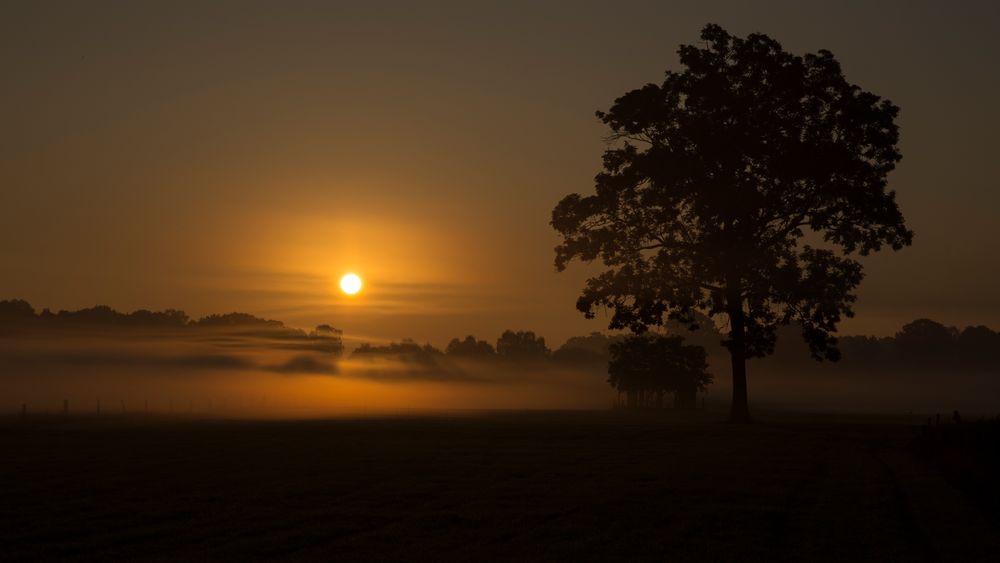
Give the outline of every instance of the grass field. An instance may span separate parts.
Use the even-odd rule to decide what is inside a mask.
[[[242,421],[123,417],[87,418],[33,417],[0,421],[0,520],[1,559],[16,561],[44,559],[238,560],[257,559],[326,560],[624,560],[858,561],[995,560],[998,544],[991,512],[912,447],[920,432],[918,420],[762,413],[749,428],[724,424],[719,413],[525,412],[294,421]]]

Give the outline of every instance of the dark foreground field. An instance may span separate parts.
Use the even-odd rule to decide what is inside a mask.
[[[856,560],[999,560],[990,507],[912,444],[920,431],[910,421],[764,414],[749,428],[719,423],[720,415],[597,413],[531,413],[282,422],[254,422],[125,418],[8,420],[0,423],[0,533],[1,559],[15,561],[45,559],[245,560],[249,559],[352,560]]]

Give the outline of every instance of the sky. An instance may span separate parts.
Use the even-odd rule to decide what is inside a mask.
[[[1000,329],[998,184],[996,160],[1000,91],[999,9],[987,2],[442,2],[78,2],[8,1],[0,9],[0,298],[23,298],[38,308],[73,309],[102,304],[121,310],[179,308],[194,316],[240,310],[305,328],[325,322],[345,330],[348,340],[375,342],[409,337],[439,345],[469,333],[492,340],[505,329],[532,329],[557,345],[570,336],[606,328],[607,319],[585,320],[573,305],[591,268],[578,264],[559,274],[552,265],[557,236],[548,224],[552,208],[565,194],[591,192],[607,132],[593,115],[622,94],[678,69],[677,46],[697,42],[700,29],[711,21],[737,35],[763,31],[797,54],[829,48],[843,65],[847,79],[900,105],[902,163],[889,179],[915,238],[913,247],[865,259],[866,275],[853,318],[842,325],[843,333],[892,334],[904,323],[922,316],[957,325],[984,324]],[[367,284],[360,295],[348,298],[337,290],[338,277],[352,270]]]

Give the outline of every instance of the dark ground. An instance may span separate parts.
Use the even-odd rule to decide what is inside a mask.
[[[15,561],[54,559],[246,560],[251,559],[354,560],[651,560],[850,561],[1000,560],[992,510],[913,443],[921,436],[916,420],[762,413],[752,427],[727,426],[718,413],[573,413],[521,413],[276,422],[107,417],[102,419],[43,417],[0,421],[0,559]]]

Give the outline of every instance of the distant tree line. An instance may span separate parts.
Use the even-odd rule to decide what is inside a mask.
[[[103,305],[72,311],[35,310],[26,300],[0,300],[0,329],[6,332],[19,329],[57,327],[80,330],[101,327],[128,329],[154,328],[175,329],[180,331],[217,330],[284,341],[284,348],[319,351],[335,355],[344,353],[343,332],[327,324],[320,325],[308,332],[286,326],[280,321],[261,318],[247,313],[215,314],[193,319],[181,310],[152,311],[144,309],[125,314]],[[918,319],[905,325],[892,336],[842,336],[837,340],[843,360],[828,369],[898,372],[965,370],[989,372],[1000,370],[1000,333],[986,326],[976,325],[959,328],[927,319]],[[613,346],[622,344],[626,337],[595,332],[585,336],[573,336],[555,350],[551,349],[544,338],[529,330],[505,330],[493,343],[470,335],[452,339],[443,350],[408,339],[383,345],[363,344],[352,353],[352,357],[386,357],[427,364],[446,359],[547,364],[594,371],[606,370],[614,355]],[[725,352],[720,343],[724,338],[707,317],[697,316],[693,332],[686,323],[667,323],[662,334],[684,336],[683,345],[703,347],[709,359],[720,359]],[[781,329],[787,333],[773,356],[759,361],[763,367],[813,371],[820,368],[810,359],[810,350],[792,334],[803,329],[793,324]],[[627,394],[626,388],[613,383],[615,388]],[[652,390],[654,404],[657,391]]]
[[[1000,357],[996,353],[1000,348],[1000,334],[984,325],[967,326],[961,329],[924,318],[906,324],[892,336],[881,337],[871,336],[846,336],[838,338],[838,345],[842,353],[841,369],[870,369],[887,372],[898,371],[916,372],[975,371],[990,372],[1000,370]],[[814,370],[805,346],[792,344],[793,339],[784,340],[789,344],[778,347],[774,357],[764,362],[796,368],[807,365]],[[791,325],[785,329],[790,332],[798,329]]]
[[[138,310],[131,313],[122,313],[104,305],[100,305],[73,311],[61,310],[55,313],[46,308],[37,313],[33,307],[26,301],[18,299],[0,301],[0,322],[7,324],[19,322],[25,323],[35,321],[66,323],[82,323],[100,325],[139,326],[184,327],[192,323],[196,324],[209,318],[192,321],[184,311],[172,309],[162,311]]]
[[[131,329],[170,329],[182,331],[206,330],[210,329],[243,335],[287,341],[284,348],[316,351],[339,355],[343,353],[342,331],[326,324],[320,325],[309,332],[285,326],[281,321],[266,319],[245,313],[212,314],[198,319],[191,319],[184,311],[173,309],[154,311],[142,309],[128,313],[123,313],[103,305],[72,311],[63,310],[53,313],[48,308],[38,312],[26,301],[18,299],[0,300],[0,327],[7,329],[21,329],[59,327],[85,331],[92,328]]]
[[[571,337],[557,349],[550,349],[545,338],[529,330],[511,330],[507,329],[493,343],[471,335],[453,338],[442,351],[428,344],[419,345],[412,338],[382,346],[364,344],[353,353],[359,355],[383,355],[426,360],[440,357],[492,361],[549,362],[568,366],[583,367],[593,366],[602,370],[606,369],[610,358],[612,344],[624,341],[625,335],[592,332],[588,335]],[[671,322],[666,324],[663,332],[684,336],[685,344],[701,346],[711,350],[719,348],[722,336],[708,317],[696,314],[693,331],[687,323]]]
[[[408,361],[428,363],[441,359],[455,359],[484,362],[513,362],[543,364],[556,363],[580,366],[593,365],[603,369],[608,362],[610,345],[622,338],[596,332],[584,337],[574,337],[554,351],[549,348],[544,338],[531,331],[505,330],[497,339],[494,344],[471,335],[460,338],[453,338],[443,350],[428,344],[420,344],[409,338],[379,346],[364,343],[353,351],[352,357],[370,357],[383,356]]]
[[[431,364],[444,355],[442,351],[428,344],[422,345],[408,338],[398,342],[392,342],[386,345],[376,346],[366,343],[362,344],[352,352],[352,357],[366,359],[381,357],[385,357],[413,363]]]
[[[353,351],[352,357],[391,356],[398,359],[425,362],[431,362],[439,358],[457,358],[481,361],[500,360],[535,361],[545,361],[551,358],[552,352],[547,346],[543,337],[538,336],[532,331],[518,331],[506,330],[497,340],[495,346],[484,340],[480,340],[472,335],[452,339],[443,351],[429,344],[420,345],[411,339],[403,339],[400,343],[392,342],[386,345],[376,346],[365,343]]]

